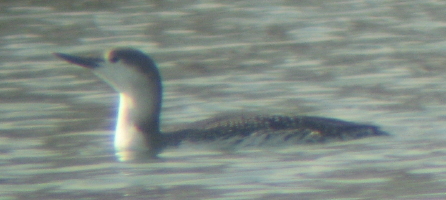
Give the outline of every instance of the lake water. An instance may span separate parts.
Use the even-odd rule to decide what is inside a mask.
[[[260,199],[446,199],[446,40],[446,2],[433,0],[400,1],[396,0],[335,0],[331,1],[309,0],[254,1],[244,0],[187,0],[179,1],[157,0],[109,1],[105,0],[61,1],[0,1],[0,199]],[[234,152],[219,152],[200,147],[186,147],[166,150],[158,160],[141,163],[123,163],[115,160],[112,142],[117,96],[113,90],[87,70],[58,60],[50,53],[94,53],[118,46],[130,46],[149,53],[159,65],[164,81],[163,130],[169,130],[187,123],[209,118],[219,113],[248,112],[323,116],[378,125],[393,136],[325,144],[246,149]]]

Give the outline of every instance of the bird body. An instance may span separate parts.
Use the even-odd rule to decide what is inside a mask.
[[[376,126],[361,124],[323,117],[264,115],[242,115],[228,118],[207,120],[192,128],[166,133],[160,133],[160,115],[162,103],[162,87],[161,78],[155,63],[149,56],[138,50],[127,48],[117,48],[106,52],[104,58],[88,58],[59,53],[55,53],[56,56],[71,63],[91,69],[96,75],[107,83],[119,93],[120,99],[114,142],[115,150],[120,160],[129,160],[132,154],[144,155],[150,157],[155,157],[165,148],[171,146],[178,146],[184,142],[195,143],[201,143],[224,142],[232,145],[253,146],[265,144],[272,140],[276,143],[284,142],[299,143],[319,143],[334,140],[341,140],[356,139],[371,136],[388,135]]]

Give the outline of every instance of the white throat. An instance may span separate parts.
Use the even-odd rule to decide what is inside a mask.
[[[135,100],[130,97],[124,93],[120,93],[119,106],[114,142],[115,150],[120,152],[123,151],[143,151],[148,149],[147,145],[146,140],[140,130],[136,126],[134,117],[138,115],[137,114],[138,108],[136,108]]]

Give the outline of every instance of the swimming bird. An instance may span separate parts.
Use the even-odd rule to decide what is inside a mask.
[[[116,154],[119,160],[131,160],[137,155],[143,155],[154,158],[165,148],[171,146],[178,146],[183,143],[209,143],[223,141],[232,145],[242,144],[246,146],[263,144],[270,140],[277,140],[274,142],[309,143],[321,143],[333,140],[343,140],[356,139],[371,136],[389,135],[385,132],[380,130],[378,126],[350,122],[329,118],[305,116],[253,115],[246,116],[242,115],[234,117],[209,119],[192,128],[166,133],[160,133],[160,115],[162,103],[162,89],[161,76],[155,63],[150,56],[138,50],[130,48],[115,48],[105,53],[104,58],[84,57],[60,53],[53,53],[59,58],[66,61],[92,70],[94,74],[107,83],[119,93],[119,106],[114,141]]]

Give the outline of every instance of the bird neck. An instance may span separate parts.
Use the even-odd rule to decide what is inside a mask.
[[[140,83],[134,85],[133,90],[120,93],[119,107],[116,128],[114,143],[117,154],[126,154],[130,152],[143,152],[153,157],[155,157],[161,150],[163,146],[163,142],[159,127],[159,121],[161,107],[162,93],[162,88],[159,80],[153,80],[148,83]]]

